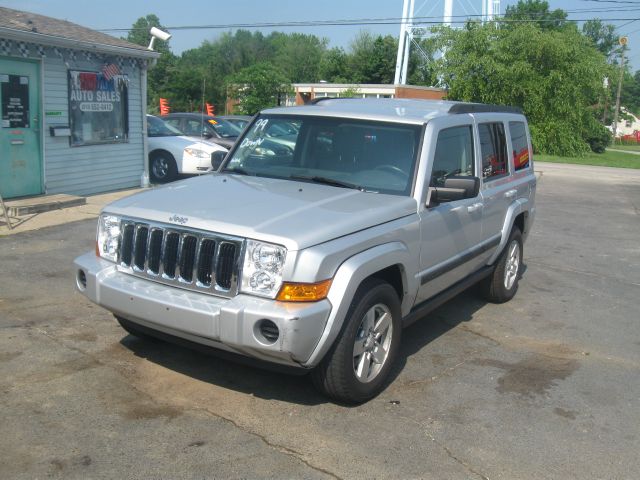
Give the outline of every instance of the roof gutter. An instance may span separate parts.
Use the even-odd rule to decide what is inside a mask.
[[[131,57],[155,59],[159,58],[160,54],[154,51],[116,46],[71,39],[63,37],[19,30],[4,27],[0,27],[0,37],[18,41],[43,44],[58,47],[84,50]]]

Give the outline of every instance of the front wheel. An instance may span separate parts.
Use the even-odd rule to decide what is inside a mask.
[[[357,291],[352,302],[341,333],[332,349],[313,372],[312,377],[317,388],[333,399],[347,403],[361,403],[377,395],[386,385],[392,366],[396,359],[401,337],[401,308],[397,293],[391,285],[378,279],[371,279],[364,282]]]
[[[177,176],[177,166],[174,158],[170,153],[161,151],[159,152],[155,152],[150,155],[149,164],[149,168],[150,180],[154,183],[166,183],[174,180]]]
[[[518,227],[513,227],[510,237],[504,250],[500,256],[493,272],[484,282],[482,286],[484,295],[487,300],[494,303],[503,303],[511,300],[517,291],[521,271],[523,255],[523,250],[522,235]]]

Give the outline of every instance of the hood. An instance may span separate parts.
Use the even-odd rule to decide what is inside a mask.
[[[226,150],[225,148],[221,148],[219,144],[197,137],[179,136],[178,138],[184,141],[184,147],[198,148],[211,153],[218,150]]]
[[[174,223],[170,218],[179,217],[187,222],[175,225],[271,242],[286,246],[288,250],[298,250],[319,244],[367,228],[409,215],[417,211],[416,202],[413,198],[374,193],[310,183],[286,180],[225,174],[210,174],[146,191],[114,202],[104,208],[107,212],[169,224]]]

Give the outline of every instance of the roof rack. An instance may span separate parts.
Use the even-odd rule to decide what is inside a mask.
[[[523,113],[521,108],[512,106],[497,105],[474,103],[456,103],[450,107],[449,112],[451,114],[481,113],[512,113],[521,114]]]
[[[337,100],[341,99],[343,100],[351,98],[352,97],[316,97],[309,102],[309,104],[314,105],[315,105],[320,102],[327,100]]]

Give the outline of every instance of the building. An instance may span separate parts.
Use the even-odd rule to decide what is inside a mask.
[[[640,143],[640,119],[625,108],[621,106],[621,119],[618,121],[616,129],[616,138],[622,138],[628,141],[635,141]],[[613,132],[613,123],[610,128]]]
[[[144,178],[145,158],[146,69],[159,55],[138,45],[63,20],[0,7],[0,107],[1,111],[0,142],[0,195],[5,198],[57,193],[84,195],[138,186]]]
[[[288,104],[302,105],[309,102],[314,99],[324,97],[339,97],[346,92],[352,97],[373,98],[403,98],[441,100],[446,96],[446,90],[440,88],[408,85],[378,84],[340,84],[324,83],[297,84],[293,84],[295,92],[295,98],[288,101]]]

